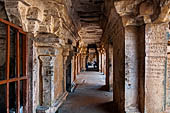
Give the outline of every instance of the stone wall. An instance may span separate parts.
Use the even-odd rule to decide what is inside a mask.
[[[144,33],[144,27],[131,26],[127,26],[126,28],[125,26],[125,110],[128,112],[133,112],[131,111],[139,112],[143,112],[139,110],[139,106],[143,111],[144,99],[144,60],[144,38],[145,40]]]
[[[170,83],[169,78],[170,80],[169,76],[170,78],[170,55],[168,50],[167,63],[167,70],[166,83],[166,110],[167,112],[170,107],[170,103],[169,105],[170,99],[170,93],[169,86],[170,88]]]
[[[146,54],[145,61],[145,112],[150,113],[161,113],[164,111],[166,111],[166,88],[166,81],[166,70],[167,50],[167,32],[169,27],[168,24],[147,24],[145,30],[145,45],[146,49],[145,50]]]
[[[168,90],[166,89],[167,85],[166,60],[166,55],[167,39],[168,39],[166,35],[169,21],[170,21],[169,14],[169,8],[170,2],[166,0],[160,1],[149,1],[137,0],[133,1],[129,0],[113,1],[109,0],[105,2],[105,16],[103,23],[104,23],[103,27],[105,30],[102,42],[106,43],[109,37],[113,36],[113,51],[114,49],[113,57],[119,56],[118,58],[124,59],[125,67],[125,73],[120,69],[122,68],[117,69],[117,65],[123,68],[123,62],[115,60],[114,65],[114,91],[115,103],[118,103],[119,112],[123,112],[125,111],[129,113],[139,112],[144,113],[160,113],[169,112],[168,107],[167,109],[168,103],[167,95]],[[123,29],[125,28],[125,33],[118,33],[120,28]],[[124,39],[125,48],[121,45]],[[123,76],[117,76],[121,71]],[[125,56],[124,58],[123,47],[125,50]],[[124,37],[119,39],[115,37]],[[126,86],[119,86],[119,84],[124,85]],[[119,15],[115,14],[116,11]],[[109,5],[113,3],[115,5]],[[120,52],[122,52],[120,56],[119,55]],[[121,18],[123,20],[120,22]],[[121,46],[122,48],[117,48]]]
[[[76,40],[78,37],[77,33],[77,29],[73,23],[72,19],[74,11],[70,11],[72,5],[71,0],[63,1],[56,1],[26,0],[19,1],[21,0],[10,1],[12,0],[5,0],[5,8],[10,21],[15,24],[23,28],[24,31],[29,32],[28,38],[29,40],[28,49],[29,47],[28,53],[29,63],[28,68],[28,72],[30,83],[29,90],[30,88],[29,97],[29,112],[34,113],[39,110],[42,110],[41,107],[46,106],[50,107],[51,112],[56,111],[61,104],[65,98],[66,94],[66,76],[64,72],[66,68],[63,67],[64,62],[64,58],[63,53],[67,48],[66,44],[70,42],[67,40],[71,40],[71,44],[75,46]],[[51,56],[55,56],[53,64],[53,67],[46,68],[43,63],[42,56],[47,56],[45,57]],[[47,90],[49,96],[46,98],[43,96],[44,94],[43,90]],[[54,75],[50,77],[46,73],[50,73]],[[2,16],[4,13],[2,10]],[[47,86],[50,89],[46,89]],[[48,79],[47,82],[44,80]],[[47,102],[44,100],[48,100]],[[46,111],[49,112],[49,110]]]

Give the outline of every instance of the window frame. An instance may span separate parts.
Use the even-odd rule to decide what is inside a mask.
[[[6,104],[6,109],[7,113],[9,113],[9,94],[10,93],[9,88],[9,84],[13,82],[17,83],[16,84],[16,113],[20,113],[20,84],[22,80],[23,82],[23,102],[24,106],[23,107],[23,111],[24,113],[28,113],[28,84],[27,67],[27,39],[26,32],[23,31],[22,28],[19,27],[7,21],[0,18],[0,22],[6,25],[6,79],[0,81],[0,85],[6,85],[6,93],[5,95],[6,103],[3,104]],[[15,78],[10,78],[9,72],[10,70],[10,29],[11,27],[17,30],[16,45],[16,67],[17,73]],[[20,73],[20,38],[23,38],[23,42],[22,40],[23,46],[23,51],[22,49],[23,55],[22,53],[23,58],[22,65],[23,65],[22,70],[23,68],[23,75],[21,78]],[[20,37],[20,35],[21,34],[24,36]]]

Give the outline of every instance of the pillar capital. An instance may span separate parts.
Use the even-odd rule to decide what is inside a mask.
[[[44,64],[47,65],[53,65],[53,64],[55,61],[56,57],[54,56],[39,56],[40,61]]]
[[[124,15],[126,16],[122,16],[122,20],[123,24],[124,27],[129,26],[139,26],[144,24],[143,19],[142,17],[134,17],[130,15]]]

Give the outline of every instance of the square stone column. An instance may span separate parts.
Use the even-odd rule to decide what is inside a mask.
[[[99,66],[99,72],[103,71],[102,70],[101,68],[102,62],[101,64],[102,60],[101,56],[101,52],[100,48],[97,48],[99,57],[98,68]]]
[[[166,73],[167,67],[167,46],[168,40],[167,36],[167,32],[169,28],[169,25],[165,23],[161,23],[163,24],[147,24],[145,30],[145,45],[146,49],[145,50],[146,54],[145,61],[145,112],[148,113],[162,113],[168,110],[167,104],[169,103],[168,100],[169,102],[168,98],[166,98],[167,93],[168,93],[166,89],[167,79],[166,81],[167,71]]]

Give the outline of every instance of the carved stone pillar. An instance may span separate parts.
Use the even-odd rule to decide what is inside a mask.
[[[166,111],[168,113],[168,107],[167,107],[169,102],[168,98],[166,98],[167,93],[170,93],[166,91],[166,86],[167,82],[166,78],[167,74],[166,72],[167,68],[166,64],[167,62],[167,39],[167,32],[169,27],[168,24],[164,23],[160,24],[147,24],[145,30],[146,34],[145,35],[145,44],[146,48],[145,53],[146,51],[145,62],[145,111],[148,113],[161,113],[164,111]]]
[[[55,99],[54,98],[54,64],[56,57],[54,56],[39,56],[40,64],[40,83],[41,81],[40,85],[41,89],[40,87],[40,104],[43,106],[51,106]]]
[[[38,79],[34,81],[35,83],[38,82],[34,88],[35,89],[36,89],[34,93],[35,95],[37,92],[38,97],[34,100],[39,101],[37,106],[36,104],[36,113],[52,113],[56,112],[61,104],[65,99],[67,95],[67,93],[65,89],[65,79],[63,73],[63,57],[62,52],[63,54],[63,49],[61,45],[59,43],[60,39],[57,38],[55,34],[50,34],[52,33],[43,34],[41,33],[37,35],[37,37],[33,40],[35,41],[35,45],[37,48],[37,54],[39,63],[38,67],[39,67],[37,71],[40,72],[36,75]],[[62,91],[58,92],[60,93],[59,95],[56,91],[59,87],[58,83],[59,84],[62,84],[60,88],[62,88]]]

